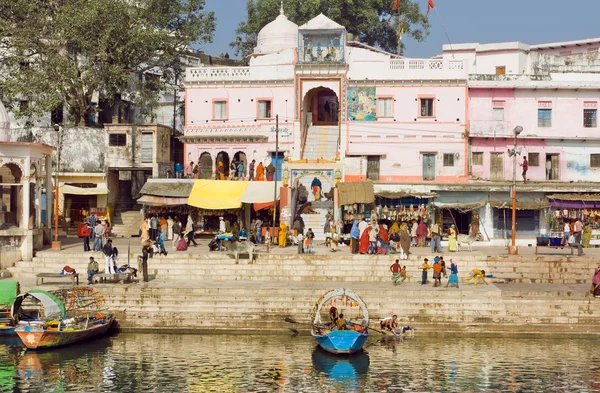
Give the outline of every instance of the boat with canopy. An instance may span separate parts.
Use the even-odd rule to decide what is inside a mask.
[[[16,297],[12,309],[13,315],[17,316],[19,322],[15,330],[21,340],[27,348],[32,349],[50,348],[87,340],[106,333],[113,321],[113,316],[108,310],[103,296],[93,289],[86,287],[77,287],[68,289],[61,289],[53,291],[32,290]]]
[[[328,292],[319,298],[313,309],[313,328],[311,333],[321,348],[333,354],[352,354],[361,350],[369,335],[368,330],[369,316],[366,304],[356,293],[349,289],[339,288]],[[328,321],[324,322],[323,313],[327,315]],[[344,315],[345,323],[339,323]]]

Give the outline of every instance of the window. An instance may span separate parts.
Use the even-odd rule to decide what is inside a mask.
[[[226,120],[228,116],[227,115],[227,101],[214,101],[213,104],[213,119],[216,120]]]
[[[380,179],[380,156],[367,156],[367,179],[377,181],[381,180]]]
[[[109,146],[126,146],[127,141],[126,134],[118,133],[120,134],[109,134]]]
[[[551,127],[552,123],[552,109],[540,109],[542,108],[538,109],[538,127]]]
[[[593,168],[600,168],[600,154],[591,154],[590,157],[590,167]]]
[[[259,100],[258,103],[258,118],[261,119],[268,119],[272,118],[272,109],[271,111],[272,105],[272,101],[270,100]]]
[[[377,117],[391,117],[393,116],[392,109],[392,105],[393,99],[389,97],[380,97],[378,98],[377,99]]]
[[[142,135],[141,158],[141,163],[153,163],[153,133],[149,132],[143,132]]]
[[[476,152],[472,153],[472,165],[478,165],[476,166],[483,165],[483,152]]]
[[[446,167],[453,167],[454,165],[454,159],[455,157],[453,153],[445,153],[443,156],[443,166]]]
[[[539,165],[539,153],[528,153],[528,165],[531,167],[538,167]]]
[[[421,98],[420,101],[420,116],[423,117],[434,117],[434,99],[432,98]]]
[[[597,127],[597,109],[584,109],[584,127],[587,128],[593,128]]]
[[[505,75],[506,73],[506,67],[504,66],[496,66],[496,75]]]
[[[496,121],[504,121],[504,108],[493,108],[493,120]]]

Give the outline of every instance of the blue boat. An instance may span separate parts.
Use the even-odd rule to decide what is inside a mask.
[[[316,340],[319,346],[326,351],[335,354],[352,354],[361,351],[369,335],[368,330],[369,317],[367,308],[365,303],[357,294],[350,290],[342,288],[339,288],[328,292],[317,301],[313,310],[313,328],[311,334]],[[356,309],[359,321],[353,322],[348,320],[343,328],[339,330],[336,322],[343,313],[338,315],[336,304],[341,307],[347,307],[351,309]],[[321,311],[329,305],[329,322],[322,322]]]
[[[20,284],[16,281],[0,280],[0,336],[11,335],[15,335],[15,330],[16,322],[12,312],[12,306],[20,291]]]

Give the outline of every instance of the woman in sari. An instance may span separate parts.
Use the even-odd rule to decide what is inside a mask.
[[[360,235],[359,246],[359,250],[360,254],[364,254],[368,252],[370,244],[369,235],[370,230],[371,226],[368,226],[363,232],[361,236]]]
[[[279,239],[279,247],[286,247],[287,233],[287,227],[285,223],[284,222],[280,222]]]
[[[456,228],[454,224],[452,224],[449,230],[448,244],[448,248],[450,252],[456,252],[457,250],[457,233]]]
[[[583,231],[582,240],[582,246],[585,248],[589,248],[592,234],[592,229],[590,225],[588,224],[586,224]]]
[[[427,233],[427,226],[424,221],[425,220],[421,220],[417,228],[416,234],[417,236],[417,246],[422,248],[425,244]]]
[[[383,225],[379,226],[378,238],[380,242],[379,253],[385,255],[389,254],[389,235],[387,231]]]
[[[256,169],[256,177],[257,181],[264,181],[264,167],[262,163],[263,162],[260,162]]]

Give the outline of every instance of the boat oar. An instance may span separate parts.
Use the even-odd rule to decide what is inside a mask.
[[[382,334],[387,335],[387,332],[383,331],[370,327],[369,328],[369,329]]]

